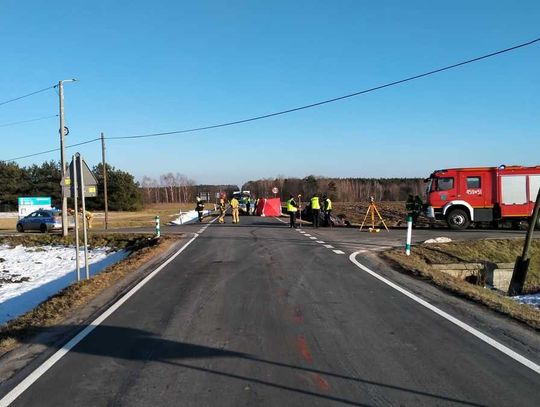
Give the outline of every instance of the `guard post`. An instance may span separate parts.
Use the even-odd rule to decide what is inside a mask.
[[[160,236],[160,219],[159,215],[156,215],[155,220],[155,234],[158,239]]]
[[[412,229],[413,220],[412,215],[409,214],[407,217],[407,234],[405,250],[407,256],[409,256],[411,252]]]

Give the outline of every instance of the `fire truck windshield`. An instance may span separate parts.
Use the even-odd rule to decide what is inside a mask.
[[[430,178],[426,180],[426,196],[430,196],[429,195],[432,190],[433,180],[434,182],[433,178]]]

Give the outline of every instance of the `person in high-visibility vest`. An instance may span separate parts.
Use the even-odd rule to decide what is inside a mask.
[[[313,227],[318,229],[319,225],[320,205],[319,196],[315,193],[311,199],[310,203],[312,216],[313,216]]]
[[[290,220],[290,228],[296,228],[296,214],[298,210],[297,204],[296,203],[292,194],[291,194],[289,199],[286,201],[287,209],[288,214],[289,212]]]
[[[230,200],[230,204],[232,209],[232,219],[233,217],[232,223],[239,223],[239,201],[234,197]]]
[[[225,199],[222,195],[219,200],[219,204],[218,206],[220,214],[218,218],[218,222],[221,224],[225,223],[224,222],[224,218],[226,213],[226,204]]]
[[[323,207],[325,218],[325,226],[327,227],[332,226],[331,218],[332,206],[332,201],[325,194],[323,197]]]

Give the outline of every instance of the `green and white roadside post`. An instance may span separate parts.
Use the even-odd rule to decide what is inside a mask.
[[[155,233],[156,237],[160,238],[160,218],[158,214],[155,218]]]
[[[405,250],[407,256],[409,256],[411,252],[412,229],[413,220],[411,215],[407,215],[407,236]]]

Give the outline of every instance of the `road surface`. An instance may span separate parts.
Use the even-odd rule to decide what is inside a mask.
[[[442,292],[433,287],[388,269],[367,256],[368,252],[403,242],[405,231],[378,234],[360,233],[356,230],[305,229],[303,233],[274,218],[242,217],[240,225],[184,225],[175,230],[197,234],[195,239],[122,305],[30,385],[10,405],[17,406],[398,406],[536,406],[540,404],[540,374],[374,277],[353,263],[349,257],[356,251],[356,260],[517,352],[536,367],[539,363],[540,338],[535,332]],[[431,231],[417,231],[417,240],[433,236]]]

